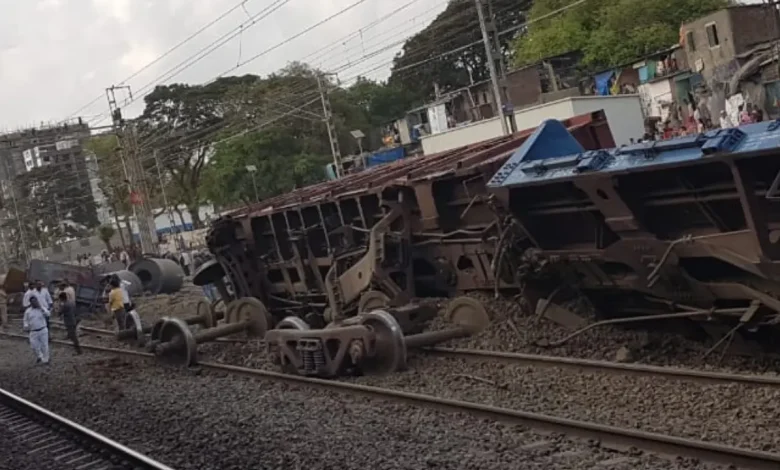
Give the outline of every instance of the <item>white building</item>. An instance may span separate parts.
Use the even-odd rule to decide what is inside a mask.
[[[517,131],[534,128],[547,119],[563,120],[576,116],[602,110],[604,111],[616,145],[625,145],[642,138],[645,132],[642,104],[639,95],[599,96],[580,96],[570,97],[535,106],[519,109],[514,112]],[[421,142],[424,154],[427,155],[449,150],[502,136],[501,117],[493,117],[421,137]]]

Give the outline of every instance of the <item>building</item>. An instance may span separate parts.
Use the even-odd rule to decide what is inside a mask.
[[[767,111],[767,98],[771,91],[766,85],[778,78],[760,77],[754,80],[750,76],[759,70],[762,61],[773,62],[776,48],[775,42],[780,38],[780,16],[775,5],[760,4],[756,5],[737,5],[722,9],[682,25],[680,35],[691,72],[689,87],[694,95],[707,97],[711,114],[716,117],[722,109],[734,117],[737,113],[736,106],[746,102],[756,105]],[[756,54],[764,50],[764,57],[756,59]]]
[[[625,145],[642,138],[644,133],[643,116],[641,101],[637,94],[610,96],[582,96],[570,97],[547,103],[515,110],[513,114],[518,130],[534,128],[547,119],[557,119],[561,120],[596,111],[604,110],[612,134],[617,145]],[[502,135],[501,117],[493,117],[421,137],[421,143],[425,156],[491,139]]]
[[[780,38],[780,21],[777,10],[773,5],[743,5],[728,7],[684,24],[681,29],[681,40],[684,45],[689,65],[693,71],[702,75],[706,81],[715,80],[726,84],[740,67],[738,56],[749,51],[757,45]]]
[[[80,119],[0,134],[0,179],[3,195],[3,207],[7,212],[4,219],[20,219],[31,233],[36,233],[40,241],[40,233],[51,232],[54,227],[70,234],[86,231],[97,224],[97,214],[85,157],[84,146],[91,133],[89,126]],[[49,241],[56,243],[56,238]]]

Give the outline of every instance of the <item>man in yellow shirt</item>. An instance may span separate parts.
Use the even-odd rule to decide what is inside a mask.
[[[110,290],[108,298],[108,306],[116,321],[118,330],[124,329],[126,312],[125,311],[122,292],[118,278],[112,277],[110,281],[111,290]]]

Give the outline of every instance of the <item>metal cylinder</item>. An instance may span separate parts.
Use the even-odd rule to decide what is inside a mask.
[[[121,341],[135,339],[137,335],[137,330],[131,328],[121,330],[116,333],[116,338]],[[140,331],[145,335],[150,333],[152,328],[147,326]]]
[[[406,336],[404,339],[405,344],[408,349],[430,346],[443,342],[464,337],[469,336],[469,332],[466,328],[460,327],[456,327],[447,329],[422,333]]]
[[[196,343],[208,342],[226,336],[246,331],[248,326],[248,322],[238,322],[240,323],[227,324],[207,329],[198,333],[194,336]]]
[[[145,258],[132,264],[129,268],[140,280],[143,286],[143,290],[155,294],[169,294],[174,293],[180,290],[183,284],[184,278],[184,271],[177,263],[171,260],[158,258]]]

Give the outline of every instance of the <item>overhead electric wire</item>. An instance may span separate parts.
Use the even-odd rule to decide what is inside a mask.
[[[118,85],[122,85],[131,80],[177,50],[182,46],[204,32],[212,26],[219,22],[239,8],[243,7],[249,0],[241,0],[239,3],[224,12],[216,18],[203,26],[186,38],[170,48],[160,55],[121,81]],[[68,119],[76,115],[83,110],[88,108],[98,101],[103,99],[104,95],[101,93],[88,103],[69,115]]]
[[[191,67],[210,54],[224,45],[247,29],[253,26],[273,13],[291,1],[292,0],[274,0],[271,4],[240,25],[203,48],[192,56],[191,56],[136,90],[136,97],[124,102],[123,105],[126,106],[147,95],[144,91],[172,78]],[[250,25],[245,28],[246,23]],[[198,56],[194,60],[193,56]]]
[[[563,7],[544,16],[533,20],[528,21],[522,24],[500,32],[499,34],[503,34],[520,29],[534,22],[543,20],[551,16],[579,5],[588,0],[580,0],[565,7]],[[417,67],[426,63],[467,48],[479,43],[481,42],[476,42],[450,50],[436,56],[427,58],[412,64],[402,67],[403,70],[405,70]],[[383,63],[370,70],[361,72],[362,73],[352,78],[354,78],[373,71],[387,65],[387,63]],[[308,32],[315,26],[308,28],[303,32]],[[382,52],[381,51],[375,51],[375,53]],[[246,133],[243,130],[241,134]],[[248,62],[254,59],[249,59]],[[283,42],[290,42],[288,40]]]

